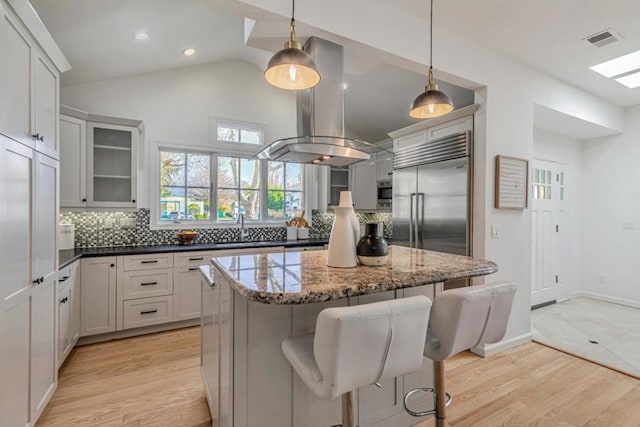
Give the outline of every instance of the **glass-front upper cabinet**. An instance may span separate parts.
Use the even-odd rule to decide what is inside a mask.
[[[139,132],[138,128],[108,124],[88,122],[87,127],[87,192],[90,206],[99,207],[136,207],[136,196],[137,152]]]

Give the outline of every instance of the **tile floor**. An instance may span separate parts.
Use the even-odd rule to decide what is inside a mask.
[[[553,346],[571,353],[640,377],[640,309],[625,306],[587,298],[579,297],[532,311],[532,330],[535,341]],[[597,344],[589,342],[594,340]]]

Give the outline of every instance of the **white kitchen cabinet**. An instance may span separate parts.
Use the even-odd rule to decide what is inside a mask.
[[[75,345],[79,337],[80,331],[80,312],[79,289],[80,283],[78,274],[79,270],[79,262],[75,261],[72,265],[65,268],[59,272],[57,295],[58,307],[58,332],[57,367],[60,367]]]
[[[4,9],[4,5],[0,1],[0,58],[2,58],[2,68],[0,72],[0,119],[0,133],[27,145],[34,146],[34,139],[31,135],[31,67],[32,45],[26,33],[16,19]]]
[[[330,168],[329,172],[328,187],[329,201],[328,199],[329,206],[338,206],[340,201],[340,192],[350,190],[351,181],[350,174],[350,168],[339,168]]]
[[[140,298],[123,302],[123,329],[128,329],[154,325],[158,324],[167,323],[171,321],[173,317],[173,296],[165,296],[146,298]]]
[[[86,336],[116,331],[116,257],[95,257],[81,260],[81,281],[80,288],[81,310],[81,321],[80,336]]]
[[[427,140],[431,141],[435,140],[455,134],[468,131],[469,129],[473,129],[473,116],[467,116],[460,119],[444,123],[437,126],[432,127],[427,130]]]
[[[29,32],[6,3],[0,3],[0,58],[5,59],[0,74],[0,98],[3,102],[0,106],[0,133],[52,157],[58,159],[58,136],[59,70],[42,51]],[[64,59],[62,66],[66,68],[68,64]]]
[[[86,170],[86,138],[87,134],[86,125],[86,121],[65,115],[60,115],[60,207],[86,207],[87,203],[87,189],[86,185],[87,181]]]
[[[31,287],[31,229],[33,174],[33,161],[34,153],[31,149],[0,135],[0,206],[11,206],[11,209],[0,208],[0,234],[4,243],[0,247],[0,262],[2,273],[2,285],[0,291],[0,374],[3,384],[10,384],[10,387],[0,386],[0,425],[14,426],[26,426],[29,421],[29,366]]]
[[[219,369],[220,359],[220,317],[219,288],[215,283],[210,281],[200,273],[201,293],[201,372],[203,379],[208,406],[212,421],[212,425],[216,426],[220,425],[219,419],[220,401],[219,396],[220,384],[219,382],[221,373]]]
[[[201,274],[197,265],[174,267],[174,316],[173,320],[178,321],[191,319],[200,317],[201,303],[201,289],[200,282]]]
[[[42,55],[38,53],[34,53],[32,60],[33,68],[33,117],[32,134],[35,135],[37,150],[55,158],[58,158],[59,147],[58,138],[59,82],[58,84],[59,74],[53,65]]]
[[[43,281],[47,281],[51,278],[57,279],[57,248],[56,241],[58,233],[58,161],[37,153],[35,165],[35,195],[33,225],[34,246],[33,267],[33,275]]]
[[[30,397],[31,419],[37,419],[42,412],[56,388],[57,380],[56,347],[56,324],[55,320],[56,304],[56,294],[55,289],[56,277],[49,276],[45,281],[36,285],[32,291],[31,314],[31,321],[30,380]]]
[[[375,159],[357,163],[351,166],[351,183],[352,199],[354,204],[354,208],[360,210],[375,210],[377,207],[377,169]]]
[[[136,207],[137,175],[137,154],[139,130],[135,127],[89,122],[87,126],[87,179],[88,207],[110,207],[117,208]]]
[[[378,181],[392,180],[393,170],[393,153],[385,151],[381,151],[376,154],[377,178]]]

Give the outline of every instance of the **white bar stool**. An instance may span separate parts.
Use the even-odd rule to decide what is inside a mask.
[[[434,376],[435,388],[419,388],[409,391],[404,398],[404,408],[411,416],[420,417],[435,414],[437,427],[445,426],[446,408],[452,399],[445,389],[445,376],[444,361],[455,354],[471,349],[479,345],[498,342],[504,337],[517,287],[514,283],[501,283],[466,287],[443,292],[435,298],[431,312],[423,355],[434,361]],[[434,394],[434,403],[435,409],[421,412],[414,411],[408,408],[408,401],[410,397],[423,392],[430,392]]]
[[[321,399],[334,399],[342,394],[342,427],[355,427],[354,402],[354,390],[365,385],[377,384],[383,379],[417,371],[422,363],[424,344],[431,305],[431,301],[425,295],[355,306],[324,309],[317,318],[315,333],[285,339],[282,344],[284,354],[305,384]]]

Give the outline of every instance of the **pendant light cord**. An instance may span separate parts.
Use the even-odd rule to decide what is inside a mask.
[[[290,33],[291,41],[294,41],[295,39],[295,18],[294,20],[295,12],[295,0],[292,0],[292,10],[290,28]]]
[[[433,61],[433,0],[431,0],[430,3],[430,28],[429,26],[430,32],[430,55],[429,59],[430,63],[429,72],[429,85],[433,85],[433,65],[432,67]]]

